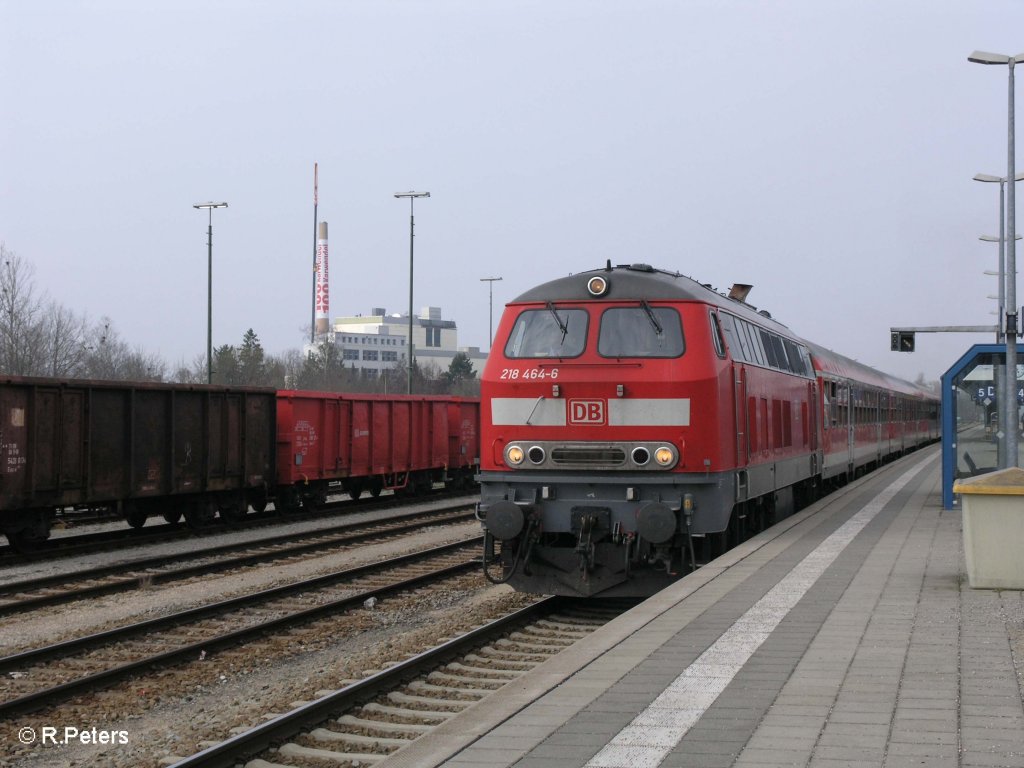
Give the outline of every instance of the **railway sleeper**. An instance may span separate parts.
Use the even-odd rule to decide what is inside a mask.
[[[377,714],[388,717],[402,717],[414,720],[434,720],[440,723],[453,717],[458,712],[447,712],[434,710],[430,711],[424,710],[412,710],[407,708],[371,702],[362,706],[360,713]]]
[[[579,629],[584,622],[574,622],[570,623],[547,620],[536,621],[536,626],[551,630],[552,631],[575,635],[589,634],[589,631]],[[608,622],[604,621],[589,621],[584,624],[587,626],[600,626]]]
[[[553,647],[566,647],[576,641],[567,638],[531,635],[526,633],[517,631],[510,634],[508,637],[509,642],[517,646],[531,648],[538,648],[547,649],[549,653]]]
[[[409,744],[414,738],[377,737],[345,732],[340,732],[321,727],[310,731],[308,735],[314,739],[325,742],[339,742],[367,748],[389,748],[398,749]]]
[[[341,763],[353,763],[360,764],[360,761],[368,763],[374,763],[384,759],[388,755],[382,754],[350,753],[343,753],[330,750],[308,747],[293,743],[287,743],[278,750],[279,754],[286,757],[304,758]]]
[[[508,658],[513,659],[518,657],[524,660],[539,662],[546,660],[550,654],[546,648],[541,652],[517,650],[522,644],[512,642],[503,638],[495,642],[494,646],[488,646],[481,650],[491,652],[504,658]]]
[[[452,671],[457,672],[465,672],[483,676],[488,679],[497,680],[509,680],[520,676],[522,672],[531,669],[537,665],[531,665],[510,670],[489,668],[490,667],[479,667],[468,664],[453,662],[445,667],[444,672]]]
[[[418,723],[397,723],[390,721],[363,719],[354,715],[345,715],[334,720],[338,725],[350,728],[358,728],[365,731],[387,733],[404,733],[420,735],[431,731],[437,726]]]
[[[446,672],[432,672],[427,677],[427,681],[443,685],[470,685],[468,686],[478,685],[477,691],[493,691],[505,685],[511,678],[498,679],[479,676],[459,675]],[[460,687],[455,690],[461,690]]]
[[[408,690],[429,695],[432,700],[446,701],[441,696],[457,695],[466,697],[466,699],[448,699],[447,701],[458,702],[467,706],[475,701],[483,698],[490,694],[493,690],[484,688],[468,688],[443,685],[437,685],[422,681],[413,681],[407,686]],[[433,695],[439,696],[436,700]]]
[[[446,699],[411,695],[395,691],[387,694],[388,700],[398,704],[420,706],[431,709],[448,709],[454,714],[460,712],[472,704],[472,701],[453,699]]]
[[[552,640],[556,642],[560,642],[573,643],[590,633],[583,631],[568,632],[566,631],[556,631],[533,628],[525,628],[524,635],[540,640]]]
[[[539,662],[524,661],[502,658],[492,655],[483,656],[476,654],[470,654],[463,657],[464,661],[482,664],[481,669],[485,669],[489,672],[516,672],[527,671],[536,666]]]

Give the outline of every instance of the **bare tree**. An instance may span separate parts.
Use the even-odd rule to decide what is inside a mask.
[[[207,382],[206,359],[205,354],[195,356],[189,366],[184,360],[180,360],[170,380],[175,382],[187,384],[203,384]]]
[[[14,252],[6,248],[5,244],[0,243],[0,371],[12,375],[37,375],[41,372],[39,364],[39,345],[41,333],[40,321],[43,311],[43,304],[35,291],[32,266]]]
[[[91,331],[86,346],[87,354],[84,367],[84,374],[89,378],[104,380],[162,381],[166,374],[166,363],[156,355],[146,353],[140,348],[132,349],[120,339],[116,330],[112,328],[110,319],[105,317]]]
[[[72,311],[51,300],[42,320],[41,339],[41,354],[45,367],[40,373],[47,376],[65,378],[83,376],[88,352],[86,346],[87,322],[84,316],[75,315]]]

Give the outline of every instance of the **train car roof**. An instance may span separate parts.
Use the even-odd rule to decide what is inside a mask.
[[[647,264],[613,265],[609,262],[606,267],[574,274],[537,285],[514,299],[510,304],[534,302],[563,301],[595,301],[587,288],[588,280],[597,274],[608,279],[609,290],[599,299],[610,301],[657,301],[662,300],[702,302],[729,311],[790,338],[799,339],[785,325],[773,319],[770,315],[743,301],[731,298],[715,290],[708,284],[703,284],[680,273],[657,269]]]
[[[657,269],[647,264],[612,265],[610,260],[605,267],[559,278],[537,285],[514,299],[510,304],[567,301],[589,302],[595,300],[586,287],[590,278],[598,274],[608,280],[608,291],[599,299],[613,301],[669,300],[676,301],[698,301],[728,311],[756,324],[803,343],[810,349],[816,371],[856,380],[862,383],[910,395],[935,399],[935,394],[928,389],[882,372],[799,337],[767,313],[743,301],[725,295],[712,288],[680,273]]]
[[[853,379],[858,382],[901,393],[910,396],[922,397],[928,399],[938,399],[937,395],[929,389],[890,375],[806,340],[804,342],[810,350],[815,369],[818,373],[831,374],[841,378]]]

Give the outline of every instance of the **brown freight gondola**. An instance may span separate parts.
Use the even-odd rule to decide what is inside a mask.
[[[109,382],[10,377],[0,381],[0,529],[14,546],[28,547],[47,538],[55,510],[70,507],[112,507],[121,513],[133,526],[142,526],[149,516],[162,516],[172,522],[184,517],[195,526],[212,519],[218,511],[226,520],[246,514],[248,506],[265,506],[274,476],[276,393],[273,389],[237,388],[133,382]]]

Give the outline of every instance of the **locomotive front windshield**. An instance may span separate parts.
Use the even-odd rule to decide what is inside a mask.
[[[557,308],[550,302],[545,309],[526,310],[519,315],[505,348],[505,357],[512,359],[518,358],[577,357],[582,353],[585,345],[588,322],[588,314],[585,310]]]
[[[681,356],[685,350],[684,340],[680,316],[673,307],[652,307],[645,301],[639,306],[607,309],[602,315],[598,343],[598,351],[601,356],[620,358],[626,357],[669,358]]]

